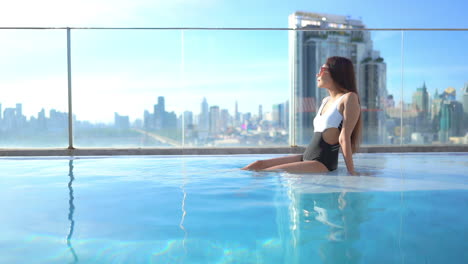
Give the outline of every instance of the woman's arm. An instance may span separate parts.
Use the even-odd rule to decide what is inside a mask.
[[[360,107],[357,94],[350,91],[349,95],[345,96],[343,102],[344,106],[343,115],[343,122],[342,129],[339,136],[339,142],[341,146],[342,152],[346,165],[347,169],[349,173],[355,175],[354,166],[352,156],[351,135],[355,127],[359,117],[360,113]]]
[[[288,163],[297,162],[302,160],[302,154],[300,155],[294,155],[263,160],[259,160],[252,163],[241,169],[244,170],[262,170],[271,167]]]

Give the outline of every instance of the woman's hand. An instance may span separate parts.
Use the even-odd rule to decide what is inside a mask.
[[[264,169],[264,165],[265,166],[263,161],[262,160],[258,160],[248,165],[241,169],[244,170],[255,170],[255,171]]]
[[[354,176],[374,176],[375,174],[376,173],[364,172],[348,171],[348,174]]]

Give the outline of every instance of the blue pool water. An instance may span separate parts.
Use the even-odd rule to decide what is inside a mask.
[[[278,155],[203,156],[165,157],[156,156],[128,157],[39,158],[0,158],[0,263],[453,263],[468,263],[468,173],[468,153],[408,154],[355,154],[356,169],[370,176],[347,176],[342,159],[337,171],[326,174],[293,174],[274,172],[252,172],[238,170],[253,160],[274,157]]]

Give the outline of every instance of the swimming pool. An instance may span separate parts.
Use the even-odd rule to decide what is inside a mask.
[[[94,157],[0,158],[0,263],[454,263],[468,263],[468,222],[467,218],[468,196],[468,153],[407,153],[403,154],[355,154],[356,169],[372,176],[347,176],[341,156],[338,170],[327,174],[294,175],[286,173],[240,171],[241,167],[254,160],[275,157],[279,155]]]

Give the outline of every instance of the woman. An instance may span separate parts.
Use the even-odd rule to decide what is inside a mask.
[[[282,170],[290,172],[307,172],[318,173],[332,171],[337,168],[339,147],[341,146],[342,152],[348,172],[353,175],[357,175],[354,169],[352,154],[356,152],[359,145],[361,128],[360,107],[353,64],[349,59],[342,57],[330,57],[322,67],[317,75],[317,87],[327,89],[329,93],[328,97],[324,98],[316,116],[314,120],[314,137],[302,155],[289,156],[257,161],[243,168],[245,170]]]

